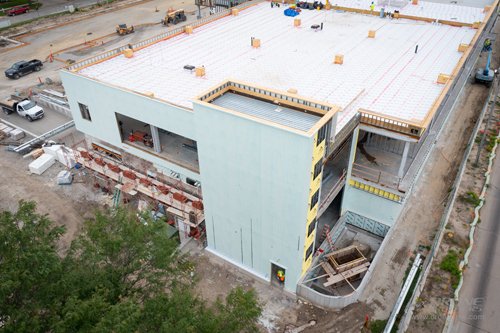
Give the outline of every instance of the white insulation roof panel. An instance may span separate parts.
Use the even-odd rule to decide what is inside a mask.
[[[451,74],[463,54],[457,51],[460,43],[470,43],[477,30],[408,20],[394,20],[359,14],[331,11],[303,10],[297,18],[301,19],[301,27],[294,27],[294,19],[283,14],[284,8],[271,8],[269,3],[262,3],[241,11],[238,16],[228,16],[196,29],[192,35],[183,34],[152,45],[136,52],[131,59],[121,55],[80,70],[81,74],[111,84],[143,93],[153,92],[155,97],[192,109],[192,99],[228,79],[238,80],[263,87],[286,91],[291,88],[299,90],[297,95],[334,104],[346,109],[339,115],[338,130],[342,128],[358,109],[362,108],[409,121],[422,121],[443,89],[443,85],[436,83],[439,73]],[[206,73],[205,77],[196,77],[194,72],[183,69],[184,65],[205,66]],[[261,39],[261,48],[251,48],[251,37]],[[336,54],[344,55],[344,63],[339,65],[332,63]],[[323,30],[311,30],[311,25],[323,23]],[[368,38],[368,30],[376,30],[376,38]],[[478,8],[469,7],[472,12]]]

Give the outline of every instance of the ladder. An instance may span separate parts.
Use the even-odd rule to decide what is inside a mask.
[[[322,244],[325,239],[328,241],[329,246],[330,250],[334,250],[334,246],[333,241],[330,234],[330,229],[328,225],[325,225],[323,228],[320,244]]]

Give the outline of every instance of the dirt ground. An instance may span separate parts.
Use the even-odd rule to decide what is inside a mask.
[[[196,273],[199,281],[195,288],[202,298],[209,302],[213,302],[219,297],[224,298],[233,287],[255,288],[263,308],[263,313],[259,321],[260,330],[264,333],[281,332],[289,332],[296,327],[309,323],[312,319],[318,323],[314,326],[309,328],[303,332],[359,332],[366,315],[372,316],[370,309],[363,304],[353,305],[339,312],[325,311],[300,300],[293,295],[283,292],[280,288],[272,286],[225,262],[218,257],[204,250],[199,243],[193,241],[185,249],[196,264]],[[93,188],[92,178],[88,175],[77,174],[73,185],[56,185],[56,174],[65,168],[57,162],[41,175],[30,174],[28,167],[33,158],[24,158],[20,155],[0,148],[0,191],[1,195],[0,210],[16,210],[19,200],[33,200],[37,202],[39,212],[45,214],[58,224],[65,226],[67,231],[61,241],[61,252],[65,251],[71,242],[78,234],[85,219],[90,218],[95,210],[111,204],[112,198]],[[65,142],[69,147],[82,143],[83,136],[73,130],[54,141]]]
[[[34,160],[30,158],[23,159],[21,155],[6,150],[4,146],[1,146],[0,153],[0,210],[17,210],[18,201],[23,200],[31,200],[37,202],[38,211],[49,216],[55,223],[66,226],[66,231],[61,240],[61,250],[65,251],[79,231],[86,217],[90,217],[92,213],[101,203],[106,202],[103,195],[94,191],[85,184],[79,183],[64,186],[56,184],[56,177],[58,172],[65,168],[59,162],[54,165],[42,175],[30,174],[28,164]]]
[[[453,297],[452,278],[450,274],[442,270],[439,265],[450,249],[459,254],[459,260],[463,259],[463,255],[469,244],[468,235],[470,228],[470,224],[473,220],[475,204],[471,198],[470,193],[480,194],[485,180],[484,174],[487,170],[488,156],[488,150],[483,148],[478,164],[474,165],[479,145],[479,141],[485,127],[487,113],[483,122],[478,136],[469,157],[465,171],[453,207],[440,248],[439,253],[434,262],[415,310],[408,332],[414,332],[431,333],[436,331],[436,327],[443,327],[445,322],[448,309],[448,299]],[[497,118],[490,123],[489,130],[498,131],[499,124]]]
[[[464,93],[464,97],[448,122],[420,177],[419,181],[407,203],[388,247],[384,249],[383,257],[373,275],[374,279],[367,286],[360,303],[354,304],[338,312],[326,311],[300,301],[263,281],[257,280],[193,244],[193,259],[197,265],[196,272],[200,279],[196,289],[207,302],[224,296],[230,288],[238,285],[256,288],[264,309],[260,322],[262,332],[284,332],[313,320],[318,323],[303,332],[360,332],[366,315],[378,319],[387,319],[398,294],[409,260],[418,245],[430,245],[435,234],[449,191],[465,148],[466,143],[487,93],[485,87],[472,85]],[[109,202],[110,198],[94,190],[90,184],[76,183],[70,186],[60,186],[55,184],[55,177],[62,166],[55,165],[41,176],[30,175],[27,166],[31,160],[0,148],[0,209],[15,210],[19,199],[38,201],[39,211],[47,214],[55,221],[66,226],[67,232],[62,241],[62,250],[66,248],[79,231],[85,218],[90,216],[93,210]],[[442,317],[441,312],[448,307],[444,299],[449,296],[449,290],[444,287],[450,283],[445,277],[440,280],[435,277],[429,290],[441,290],[434,298],[425,296],[420,314],[421,322],[411,327],[410,332],[434,332]],[[467,226],[454,223],[454,238],[461,245]],[[71,15],[33,24],[27,30],[56,22],[65,23]],[[469,208],[463,207],[452,219],[469,215]],[[471,183],[466,187],[475,189],[476,184]],[[492,59],[498,59],[497,49]],[[77,138],[71,138],[71,142],[78,142]],[[23,33],[20,29],[11,33]],[[39,53],[46,55],[47,50]]]
[[[254,288],[257,292],[259,300],[263,307],[263,313],[259,321],[261,332],[290,332],[299,326],[307,324],[312,320],[316,321],[316,325],[308,328],[302,332],[313,333],[336,332],[341,333],[360,332],[366,315],[372,316],[369,308],[363,304],[355,304],[337,312],[323,310],[303,301],[299,300],[293,295],[284,292],[278,287],[271,286],[268,282],[256,279],[248,273],[233,266],[207,251],[203,250],[197,243],[191,242],[185,250],[191,254],[191,258],[196,264],[196,274],[199,280],[196,289],[203,298],[208,301],[214,301],[219,297],[224,298],[230,289],[239,286],[246,288]]]
[[[374,319],[387,319],[398,296],[402,285],[406,269],[414,252],[420,246],[424,247],[431,245],[444,209],[444,205],[455,177],[469,138],[488,92],[487,88],[480,85],[468,84],[456,109],[447,122],[435,147],[431,153],[419,180],[406,204],[399,221],[388,245],[384,250],[383,257],[387,258],[379,263],[372,276],[384,278],[368,284],[366,289],[361,299],[374,307]]]

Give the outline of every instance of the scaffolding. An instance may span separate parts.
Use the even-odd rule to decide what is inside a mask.
[[[204,219],[203,203],[201,199],[183,190],[184,187],[180,179],[173,180],[168,184],[147,176],[147,173],[142,173],[131,169],[123,164],[82,148],[78,148],[75,152],[75,157],[76,161],[88,169],[93,171],[102,178],[115,181],[113,200],[113,205],[116,206],[120,203],[120,197],[124,194],[134,195],[140,193],[156,202],[160,202],[166,206],[166,211],[176,216],[191,228],[197,228]],[[174,182],[177,186],[171,186]],[[111,192],[109,188],[107,192]]]

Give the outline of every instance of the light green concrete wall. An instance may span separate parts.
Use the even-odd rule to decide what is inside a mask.
[[[61,76],[75,123],[76,128],[80,131],[111,144],[139,157],[172,170],[192,179],[199,180],[201,175],[152,154],[122,143],[116,119],[115,112],[170,131],[197,141],[193,112],[170,105],[145,96],[133,93],[109,86],[90,79],[62,71]],[[88,106],[92,121],[91,122],[82,118],[79,110],[78,102]]]
[[[204,198],[208,245],[210,250],[232,260],[231,261],[269,281],[272,261],[286,268],[286,281],[285,288],[293,292],[300,277],[304,250],[305,226],[307,218],[313,139],[200,105],[195,105],[195,116],[197,125],[199,158]]]
[[[390,226],[394,225],[403,207],[403,204],[380,197],[362,190],[357,189],[351,186],[347,183],[344,191],[341,209],[342,216],[347,210],[384,224]]]
[[[208,246],[210,250],[265,279],[270,281],[271,261],[286,268],[286,289],[294,293],[300,276],[303,261],[312,159],[313,138],[304,136],[206,107],[196,107],[194,113],[141,95],[126,91],[63,71],[61,75],[67,94],[77,129],[85,133],[158,165],[197,180],[201,180],[204,200]],[[115,117],[116,112],[198,141],[199,175],[156,156],[122,143]],[[88,105],[93,122],[82,119],[77,102]]]

